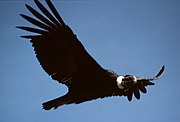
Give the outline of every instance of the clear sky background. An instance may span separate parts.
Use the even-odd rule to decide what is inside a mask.
[[[105,68],[111,69],[122,75],[127,74],[133,74],[142,77],[154,76],[158,71],[162,65],[166,65],[166,71],[162,78],[156,81],[154,87],[148,87],[148,94],[141,94],[141,100],[133,99],[131,103],[124,97],[114,97],[95,100],[77,105],[71,105],[63,106],[56,110],[47,111],[43,110],[41,104],[46,101],[64,95],[67,91],[67,87],[54,81],[44,72],[36,58],[31,45],[28,40],[19,38],[21,35],[25,35],[27,32],[16,29],[15,26],[20,25],[31,25],[20,17],[19,14],[22,13],[30,15],[24,5],[26,3],[36,8],[34,2],[30,1],[9,1],[0,1],[0,90],[0,122],[53,122],[57,121],[62,122],[133,122],[180,122],[180,82],[179,78],[180,74],[180,0],[139,0],[99,1],[53,1],[64,20],[73,30],[91,55]]]

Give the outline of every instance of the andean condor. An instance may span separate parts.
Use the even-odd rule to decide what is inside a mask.
[[[33,27],[18,26],[16,27],[30,32],[38,34],[36,35],[21,36],[24,38],[30,39],[35,52],[36,56],[40,63],[42,67],[52,78],[60,83],[65,84],[68,88],[68,93],[65,95],[47,102],[43,103],[43,108],[46,110],[53,108],[55,109],[62,105],[75,103],[76,104],[99,98],[102,98],[112,96],[127,96],[128,100],[131,101],[133,93],[137,99],[140,99],[140,92],[146,93],[147,91],[145,87],[151,85],[155,85],[151,81],[159,78],[163,74],[164,70],[164,65],[156,76],[152,78],[143,78],[137,77],[133,75],[128,75],[122,76],[117,74],[113,71],[102,68],[87,52],[84,47],[70,28],[62,19],[53,5],[50,0],[45,0],[48,6],[53,14],[53,16],[38,0],[34,0],[35,3],[40,10],[43,14],[43,15],[38,12],[30,6],[26,4],[26,8],[37,18],[37,20],[23,14],[20,14],[24,19],[37,26],[42,29],[32,28]]]

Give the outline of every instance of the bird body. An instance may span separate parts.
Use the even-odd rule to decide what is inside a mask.
[[[50,0],[45,0],[48,6],[53,14],[53,16],[38,0],[34,0],[35,3],[41,11],[43,15],[38,12],[30,6],[26,4],[26,7],[37,19],[32,18],[23,14],[20,14],[24,19],[37,26],[42,29],[31,28],[33,27],[16,26],[18,28],[38,34],[39,35],[33,35],[21,36],[24,38],[28,38],[31,42],[35,52],[36,56],[40,63],[40,64],[47,74],[52,77],[53,80],[56,80],[60,83],[65,84],[68,88],[68,93],[63,96],[47,102],[43,103],[43,107],[46,111],[52,108],[57,108],[62,105],[76,103],[76,104],[95,99],[107,97],[112,96],[127,96],[130,102],[132,98],[133,93],[137,99],[140,99],[140,95],[139,90],[144,93],[146,93],[146,86],[155,84],[149,81],[151,81],[159,78],[164,72],[164,65],[156,76],[152,78],[143,78],[137,77],[133,75],[129,75],[121,76],[114,72],[115,71],[105,69],[98,64],[91,56],[86,50],[82,43],[78,39],[69,26],[65,24],[65,23],[53,5]]]

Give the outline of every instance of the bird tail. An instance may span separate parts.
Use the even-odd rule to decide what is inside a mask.
[[[43,105],[43,109],[48,110],[52,109],[52,108],[56,109],[60,106],[67,104],[70,104],[71,102],[71,98],[70,100],[69,94],[68,96],[67,94],[63,96],[52,100],[46,102],[41,105]]]

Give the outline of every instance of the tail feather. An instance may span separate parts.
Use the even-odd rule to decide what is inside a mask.
[[[68,96],[69,95],[65,95],[65,96],[60,97],[46,102],[41,105],[43,105],[43,109],[48,110],[52,109],[52,108],[56,109],[60,106],[70,103],[71,101]]]

